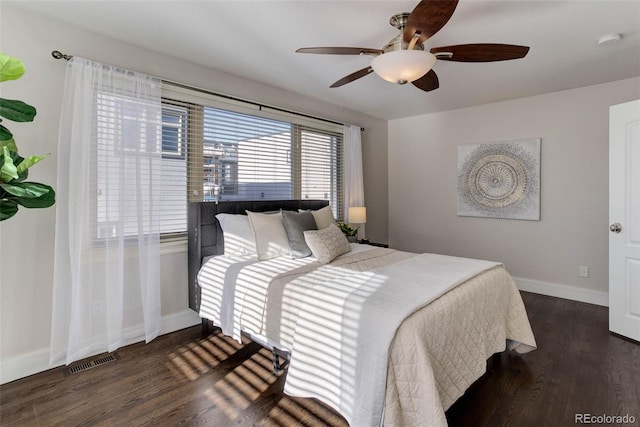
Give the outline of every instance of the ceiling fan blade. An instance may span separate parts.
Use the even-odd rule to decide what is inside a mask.
[[[437,89],[439,86],[439,81],[437,75],[433,69],[432,69],[422,77],[412,82],[413,85],[420,89],[424,91],[431,91]]]
[[[332,88],[339,87],[358,79],[363,77],[373,72],[373,67],[369,66],[348,75],[337,81],[330,86]]]
[[[365,48],[357,47],[310,47],[308,48],[300,48],[295,51],[298,53],[327,54],[342,55],[362,55],[366,54],[371,55],[378,55],[383,53],[384,51],[380,49]]]
[[[415,33],[420,32],[418,43],[421,43],[432,36],[437,32],[446,24],[453,14],[458,3],[458,0],[422,0],[414,9],[410,15],[403,31],[403,37],[405,42],[409,43]]]
[[[466,62],[490,62],[517,59],[522,58],[527,55],[530,47],[524,46],[501,44],[494,44],[467,44],[447,46],[432,48],[431,53],[436,55],[439,60]]]

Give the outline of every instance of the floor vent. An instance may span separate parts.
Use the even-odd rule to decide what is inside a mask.
[[[118,354],[114,352],[106,355],[97,356],[96,358],[86,361],[79,362],[70,366],[65,369],[65,373],[68,375],[75,374],[112,362],[119,360]]]

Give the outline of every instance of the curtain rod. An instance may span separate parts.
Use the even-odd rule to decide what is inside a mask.
[[[278,107],[270,106],[262,104],[252,101],[231,96],[230,95],[222,94],[204,89],[194,87],[184,84],[160,78],[163,82],[186,89],[195,89],[204,93],[235,101],[247,103],[256,106],[260,108],[265,107],[278,111],[303,117],[317,120],[338,125],[344,125],[344,123],[322,118],[320,118],[307,114],[289,110]],[[53,50],[51,54],[56,59],[63,59],[67,61],[72,59],[73,55],[64,54],[57,50]],[[365,127],[360,127],[360,131],[365,131]]]

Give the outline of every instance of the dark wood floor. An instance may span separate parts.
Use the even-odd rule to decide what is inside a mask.
[[[160,337],[147,345],[137,344],[118,350],[120,360],[66,377],[62,367],[0,386],[0,426],[84,426],[129,425],[272,426],[313,425],[346,426],[344,419],[315,400],[290,398],[282,394],[284,378],[271,375],[271,354],[253,343],[240,344],[218,334],[201,339],[199,326]],[[488,363],[488,373],[475,383],[446,413],[451,426],[575,426],[575,414],[635,416],[636,427],[640,422],[640,345],[608,334],[608,313],[606,308],[527,293],[522,293],[539,347],[536,351],[523,355],[504,353],[493,356]]]

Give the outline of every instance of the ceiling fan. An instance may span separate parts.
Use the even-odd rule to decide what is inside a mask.
[[[432,68],[437,60],[464,62],[491,62],[523,58],[529,52],[529,47],[515,45],[487,43],[454,45],[430,48],[430,51],[425,51],[424,42],[435,34],[448,22],[456,8],[459,0],[421,0],[411,13],[399,13],[390,18],[390,24],[400,30],[400,34],[393,38],[381,49],[353,47],[316,47],[300,48],[296,52],[302,53],[348,55],[374,55],[371,65],[348,75],[333,83],[330,87],[340,87],[374,72],[387,81],[399,84],[411,83],[421,90],[430,91],[439,88],[438,77]]]

